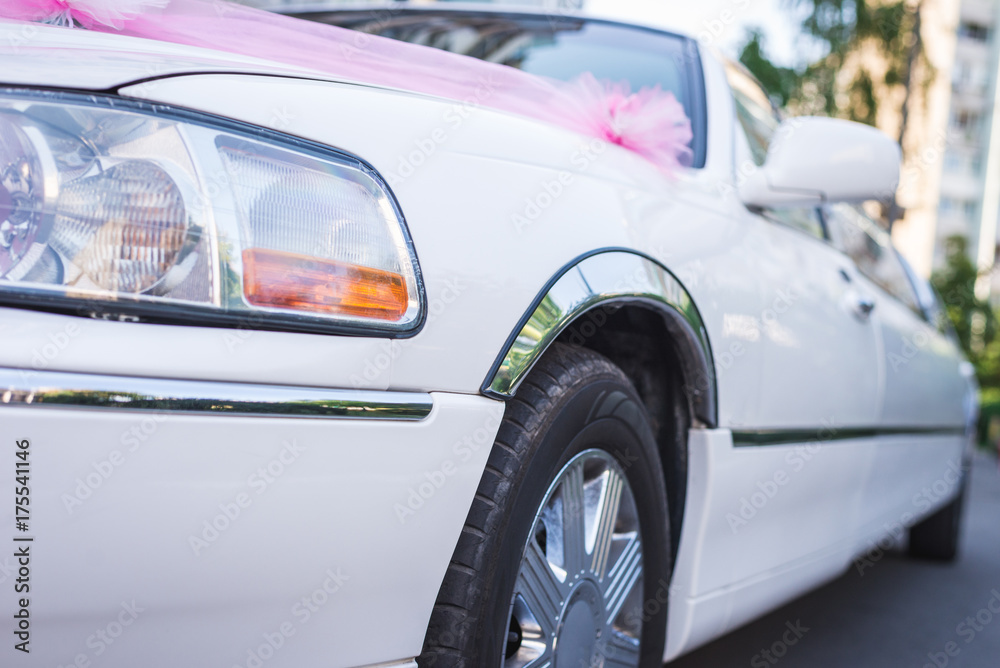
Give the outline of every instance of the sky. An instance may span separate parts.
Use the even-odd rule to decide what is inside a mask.
[[[604,16],[618,18],[681,30],[715,46],[731,57],[735,57],[744,38],[746,28],[752,26],[759,27],[764,31],[767,54],[776,65],[795,66],[803,58],[799,55],[808,47],[804,40],[799,38],[799,21],[793,13],[794,0],[585,0],[586,11]]]

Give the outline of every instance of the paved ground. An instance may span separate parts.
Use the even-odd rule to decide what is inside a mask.
[[[779,664],[783,668],[1000,668],[1000,615],[987,610],[991,602],[994,610],[1000,609],[1000,480],[995,457],[979,454],[974,461],[970,502],[966,510],[963,548],[958,563],[947,565],[910,561],[901,554],[888,554],[861,576],[854,567],[838,580],[674,662],[668,668],[765,668]],[[780,659],[767,660],[760,652],[781,639],[789,622],[809,629]]]

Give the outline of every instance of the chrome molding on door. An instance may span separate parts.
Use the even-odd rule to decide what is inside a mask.
[[[391,392],[167,379],[160,379],[0,368],[0,405],[115,410],[134,410],[197,414],[220,414],[244,416],[343,419],[420,420],[429,415],[433,407],[433,397],[425,393]]]

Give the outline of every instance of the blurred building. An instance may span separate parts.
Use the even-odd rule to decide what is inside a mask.
[[[970,249],[981,270],[987,272],[993,267],[996,255],[1000,193],[1000,117],[998,113],[998,75],[1000,71],[1000,0],[961,0],[954,65],[952,71],[952,96],[949,115],[947,150],[944,159],[937,231],[938,240],[934,265],[939,266],[944,260],[944,242],[949,236],[958,235],[968,238]],[[986,279],[976,286],[982,298],[989,294],[990,280]],[[994,274],[994,295],[1000,295],[1000,278]]]

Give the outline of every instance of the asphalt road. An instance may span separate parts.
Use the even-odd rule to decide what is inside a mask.
[[[670,664],[668,668],[763,668],[776,665],[787,668],[1000,668],[1000,615],[987,608],[1000,609],[1000,479],[996,456],[977,454],[973,465],[969,503],[966,509],[962,550],[958,562],[949,565],[912,561],[900,552],[888,554],[860,575],[855,567],[834,582]],[[761,653],[781,640],[787,629],[787,623],[805,630],[795,644],[781,649],[781,659]]]

